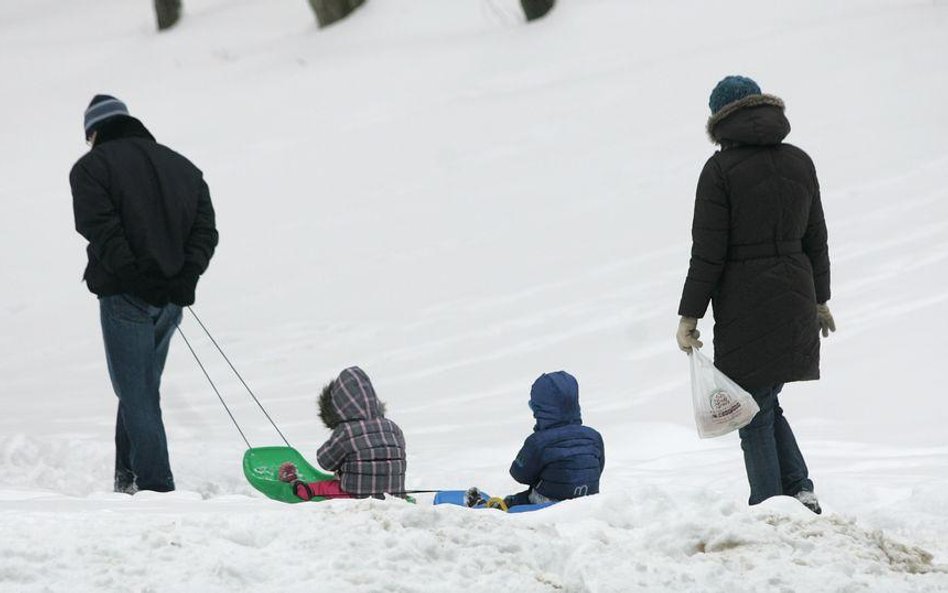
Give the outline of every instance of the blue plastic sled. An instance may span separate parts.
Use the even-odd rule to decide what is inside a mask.
[[[466,492],[462,490],[455,490],[453,491],[442,491],[437,493],[434,498],[433,505],[447,504],[465,507],[465,498]],[[549,507],[558,503],[554,502],[539,504],[518,505],[510,508],[507,513],[521,513],[535,511]],[[490,496],[481,491],[481,498],[486,501]],[[474,507],[474,509],[484,509],[488,507],[481,506],[479,507]]]

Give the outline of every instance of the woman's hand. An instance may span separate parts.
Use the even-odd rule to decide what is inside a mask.
[[[835,322],[831,312],[827,304],[817,304],[817,313],[821,331],[824,338],[828,337],[830,332],[836,332],[836,327]]]
[[[694,348],[699,348],[703,347],[703,343],[699,340],[700,332],[697,328],[697,319],[689,317],[682,317],[679,323],[676,338],[679,347],[682,351],[690,354]]]

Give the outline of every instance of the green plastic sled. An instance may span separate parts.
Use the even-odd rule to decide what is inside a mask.
[[[251,448],[246,451],[243,458],[243,470],[246,478],[253,487],[271,499],[287,503],[295,503],[304,502],[293,493],[290,483],[283,482],[278,479],[278,469],[282,463],[291,462],[296,466],[298,478],[306,482],[317,482],[335,479],[333,475],[322,472],[313,467],[295,448],[287,447],[273,446]],[[325,497],[314,497],[310,501],[323,501]]]

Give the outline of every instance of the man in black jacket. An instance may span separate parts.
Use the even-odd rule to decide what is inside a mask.
[[[722,148],[708,160],[699,178],[694,212],[692,257],[679,308],[678,344],[686,353],[701,345],[696,323],[713,303],[715,366],[752,394],[761,410],[749,425],[739,430],[751,492],[749,503],[754,505],[774,495],[794,496],[814,512],[821,512],[803,456],[777,399],[785,383],[820,379],[820,331],[825,338],[836,327],[827,303],[830,297],[830,264],[825,221],[815,167],[805,151],[783,142],[790,130],[782,99],[763,93],[753,79],[730,75],[716,86],[710,97],[711,116],[706,127],[711,140]]]
[[[88,240],[88,263],[83,277],[90,291],[99,297],[101,322],[110,379],[119,401],[116,428],[115,492],[133,493],[138,490],[171,491],[174,487],[160,405],[160,382],[172,335],[181,318],[181,308],[193,304],[198,277],[206,270],[218,241],[214,211],[202,172],[182,156],[157,142],[141,122],[130,116],[124,103],[109,95],[96,95],[84,114],[86,140],[93,148],[72,167],[70,178],[77,231]]]

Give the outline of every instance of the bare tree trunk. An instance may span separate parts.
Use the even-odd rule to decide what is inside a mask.
[[[338,21],[343,19],[359,7],[364,4],[365,0],[308,0],[316,16],[320,28],[328,26]]]
[[[160,31],[168,29],[175,25],[180,19],[182,7],[181,0],[154,0],[158,29]]]
[[[521,3],[528,22],[541,18],[550,12],[555,4],[555,0],[521,0]]]

